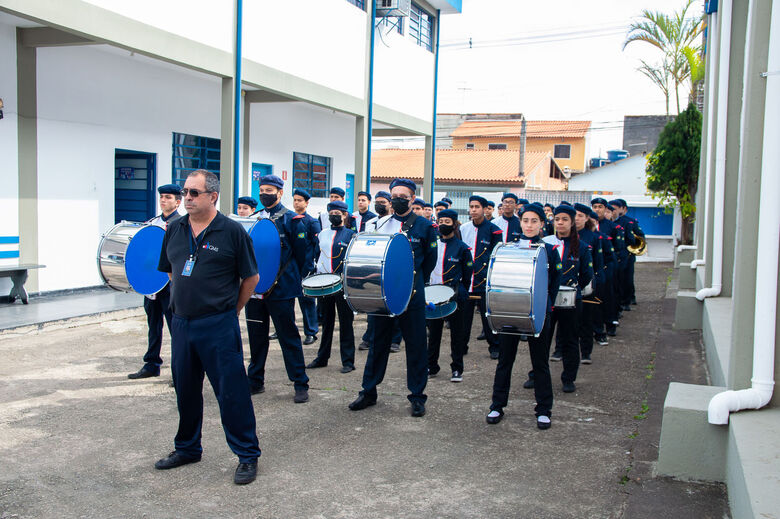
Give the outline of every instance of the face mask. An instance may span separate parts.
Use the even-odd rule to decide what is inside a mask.
[[[382,203],[377,202],[376,204],[375,202],[375,209],[377,213],[379,216],[383,216],[387,214],[388,210],[386,206]]]
[[[405,214],[409,209],[410,200],[403,198],[392,198],[391,203],[393,209],[396,214]]]
[[[276,203],[277,199],[277,195],[275,194],[262,193],[260,196],[260,200],[263,206],[267,208],[272,206]]]
[[[330,214],[329,216],[329,220],[332,225],[336,226],[340,226],[342,223],[342,216],[338,214]]]
[[[453,232],[454,230],[454,226],[452,225],[447,225],[441,224],[440,226],[439,224],[439,229],[442,235],[442,236],[446,236]]]

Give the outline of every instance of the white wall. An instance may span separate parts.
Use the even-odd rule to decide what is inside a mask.
[[[255,103],[251,105],[251,115],[250,148],[248,162],[271,164],[275,175],[282,177],[282,172],[287,171],[283,198],[283,202],[288,208],[292,208],[292,179],[293,153],[298,152],[331,157],[331,187],[344,187],[347,173],[354,173],[354,161],[355,121],[354,117],[346,115],[303,103]],[[310,213],[316,216],[319,207],[324,206],[325,200],[312,198],[310,202]]]
[[[114,223],[114,156],[116,148],[157,153],[157,184],[171,182],[172,131],[219,138],[220,128],[220,84],[217,79],[139,57],[130,57],[128,52],[94,47],[64,47],[38,49],[38,75],[39,261],[48,266],[40,272],[40,290],[47,291],[100,284],[95,258],[100,236]]]
[[[16,28],[0,22],[0,64],[2,68],[0,75],[0,96],[4,103],[4,117],[0,122],[0,236],[18,236],[18,155],[17,124],[16,61]],[[19,259],[0,259],[0,266],[17,263]],[[18,250],[18,245],[0,245],[0,250]],[[0,295],[7,295],[3,289]]]
[[[345,0],[250,0],[243,3],[243,58],[251,60],[360,98],[364,96],[367,14]]]

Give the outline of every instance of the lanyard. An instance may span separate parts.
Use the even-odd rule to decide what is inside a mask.
[[[188,223],[188,231],[190,250],[190,260],[193,260],[197,258],[197,254],[201,244],[210,227],[210,224],[204,229],[197,240],[193,236],[192,227]]]

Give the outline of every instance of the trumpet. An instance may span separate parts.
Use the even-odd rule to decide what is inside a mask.
[[[637,235],[632,232],[634,237],[635,245],[629,245],[627,248],[628,252],[636,256],[644,255],[647,251],[647,244],[646,239],[642,236]]]

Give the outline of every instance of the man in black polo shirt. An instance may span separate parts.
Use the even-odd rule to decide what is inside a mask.
[[[158,269],[171,277],[172,343],[172,368],[180,419],[175,441],[175,450],[155,464],[156,469],[168,469],[199,461],[202,453],[201,430],[203,415],[202,386],[205,372],[208,376],[216,396],[228,444],[240,460],[233,479],[236,484],[247,484],[255,479],[260,450],[256,433],[256,423],[244,364],[238,316],[254,290],[259,278],[251,240],[241,225],[218,212],[215,207],[219,194],[219,180],[213,173],[198,169],[188,176],[182,194],[188,214],[168,227],[163,243]]]

